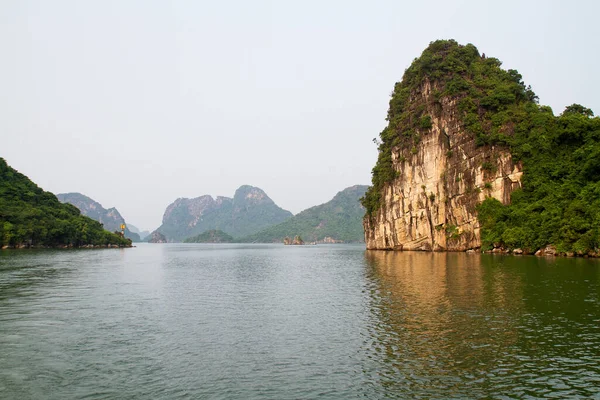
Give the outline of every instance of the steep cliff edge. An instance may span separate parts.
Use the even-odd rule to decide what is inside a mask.
[[[589,109],[578,104],[570,105],[556,117],[551,108],[537,104],[537,96],[523,83],[517,70],[502,70],[500,60],[485,57],[471,44],[463,46],[451,40],[432,42],[405,72],[402,81],[395,85],[387,117],[388,125],[374,141],[378,144],[379,156],[372,175],[372,185],[361,200],[367,211],[363,221],[367,249],[425,250],[430,251],[479,249],[496,252],[513,252],[517,254],[577,255],[600,256],[600,119]]]
[[[434,87],[428,79],[410,97],[410,102],[426,105],[424,111],[431,119],[431,127],[423,129],[419,142],[410,146],[395,146],[391,153],[394,170],[398,177],[382,187],[382,203],[373,218],[365,218],[365,239],[368,249],[430,250],[463,250],[481,247],[481,242],[476,207],[489,195],[505,204],[509,202],[511,192],[520,186],[522,166],[514,161],[507,146],[477,145],[474,136],[464,128],[457,105],[457,100],[452,98],[435,99],[433,93],[442,89]]]
[[[363,201],[368,211],[364,220],[365,238],[368,249],[422,250],[433,251],[474,249],[481,247],[480,227],[476,206],[490,196],[505,204],[509,203],[511,193],[521,186],[522,165],[512,157],[509,147],[495,140],[493,135],[511,128],[508,124],[501,124],[494,132],[488,112],[525,102],[534,102],[534,95],[520,81],[520,75],[502,71],[496,59],[484,59],[473,45],[461,46],[453,41],[439,41],[431,44],[406,72],[402,82],[396,84],[388,114],[389,125],[380,135],[378,164],[373,171],[373,184]],[[507,87],[506,96],[488,107],[473,101],[473,97],[485,98],[495,96],[493,82],[486,81],[490,69],[495,80]]]

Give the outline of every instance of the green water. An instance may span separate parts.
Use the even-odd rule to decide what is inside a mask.
[[[141,245],[132,249],[41,251],[0,251],[0,399],[236,399],[469,398],[600,398],[600,264],[597,260],[494,256],[490,255],[366,252],[362,246],[202,245],[193,244]]]

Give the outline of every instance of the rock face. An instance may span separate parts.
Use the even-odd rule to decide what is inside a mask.
[[[411,86],[402,110],[417,110],[408,119],[424,121],[415,128],[402,120],[386,129],[393,130],[400,143],[391,146],[391,167],[395,176],[380,187],[378,208],[363,219],[367,249],[443,251],[460,251],[479,248],[481,244],[480,225],[477,216],[476,206],[490,196],[505,204],[509,202],[512,191],[521,186],[522,167],[520,163],[514,162],[507,147],[487,145],[478,146],[475,135],[465,129],[464,114],[460,108],[460,97],[441,94],[448,93],[448,89],[438,82],[425,77],[415,85]],[[391,110],[387,120],[394,121],[399,118]],[[404,89],[401,84],[397,84],[396,91]]]
[[[163,224],[156,230],[166,236],[168,241],[181,241],[186,238],[197,235],[209,230],[220,230],[234,237],[239,237],[249,235],[269,226],[277,224],[291,217],[291,212],[281,209],[269,198],[263,190],[252,186],[244,185],[237,189],[233,198],[219,196],[215,200],[210,194],[191,199],[185,198],[180,198],[167,207],[163,217]]]
[[[553,245],[549,245],[544,248],[537,251],[536,251],[535,255],[538,256],[555,256],[557,255],[557,251],[555,247]],[[569,254],[569,255],[573,256],[570,254]]]
[[[432,127],[416,147],[416,152],[411,149],[397,149],[392,152],[393,166],[399,177],[384,188],[382,205],[373,218],[365,218],[364,224],[367,249],[426,250],[433,251],[474,249],[481,246],[478,221],[475,207],[489,195],[504,203],[510,202],[510,193],[521,185],[522,165],[513,162],[510,152],[506,148],[490,146],[477,146],[472,135],[464,131],[455,100],[441,99],[441,110],[433,104],[431,83],[427,81],[422,86],[420,91],[414,94],[411,101],[426,104],[427,110],[432,116]]]
[[[90,198],[80,193],[62,193],[56,195],[60,202],[72,204],[80,210],[82,214],[91,218],[103,224],[104,228],[110,232],[121,231],[120,224],[126,224],[124,219],[116,208],[104,209],[101,204]],[[130,239],[135,242],[140,242],[140,237],[138,234],[131,231],[126,226],[125,233],[125,237]]]
[[[293,239],[289,237],[285,237],[283,240],[284,245],[304,245],[305,243],[300,236],[296,235]]]

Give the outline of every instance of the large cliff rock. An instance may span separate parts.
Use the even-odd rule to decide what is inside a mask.
[[[488,138],[490,126],[486,125],[489,110],[483,109],[480,103],[473,102],[467,94],[475,78],[463,72],[426,70],[424,65],[431,66],[430,60],[416,60],[402,82],[396,85],[388,115],[389,125],[381,135],[379,163],[374,170],[374,185],[367,197],[372,202],[364,220],[365,238],[368,249],[422,250],[431,251],[478,249],[481,245],[480,227],[476,207],[489,196],[495,198],[504,204],[509,203],[511,193],[521,186],[522,164],[514,160],[508,147]],[[423,56],[436,60],[442,60],[454,51],[466,49],[452,41],[425,52]],[[492,65],[471,46],[465,53],[465,69],[479,62]],[[516,90],[525,91],[523,84],[517,81]],[[458,90],[449,87],[449,83],[457,82]],[[511,127],[501,126],[496,128],[497,132]],[[467,113],[475,122],[466,120]],[[413,70],[418,67],[418,73]]]
[[[180,241],[210,230],[220,230],[234,237],[242,237],[256,232],[264,228],[281,222],[291,217],[291,212],[284,210],[276,205],[267,195],[264,191],[256,187],[245,185],[237,189],[233,198],[219,196],[215,200],[210,194],[191,199],[185,198],[180,198],[168,206],[164,214],[162,225],[156,230],[165,236],[168,241]]]
[[[490,195],[505,204],[509,202],[511,192],[520,186],[522,167],[513,161],[509,149],[503,146],[477,146],[472,134],[466,131],[460,118],[456,99],[445,98],[438,102],[433,100],[433,86],[428,80],[413,95],[410,101],[426,104],[426,112],[431,116],[431,128],[413,148],[395,147],[392,151],[393,167],[399,177],[383,187],[382,205],[373,217],[365,219],[365,239],[368,249],[428,250],[463,250],[481,247],[476,205]]]
[[[101,223],[105,229],[111,232],[121,231],[121,224],[127,225],[124,219],[116,208],[113,207],[108,209],[103,208],[101,204],[90,198],[80,193],[75,192],[73,193],[62,193],[56,195],[59,201],[63,203],[68,203],[78,208],[82,214],[95,220]],[[134,242],[140,242],[140,237],[137,233],[130,231],[128,227],[126,227],[124,232],[125,237],[130,239]]]

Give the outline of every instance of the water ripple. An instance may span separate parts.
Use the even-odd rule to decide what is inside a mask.
[[[0,252],[0,376],[0,398],[37,399],[112,399],[116,398],[225,399],[470,398],[600,398],[600,266],[595,260],[500,257],[458,254],[367,252],[360,246],[325,246],[289,247],[270,245],[141,245],[134,249],[120,250]]]

